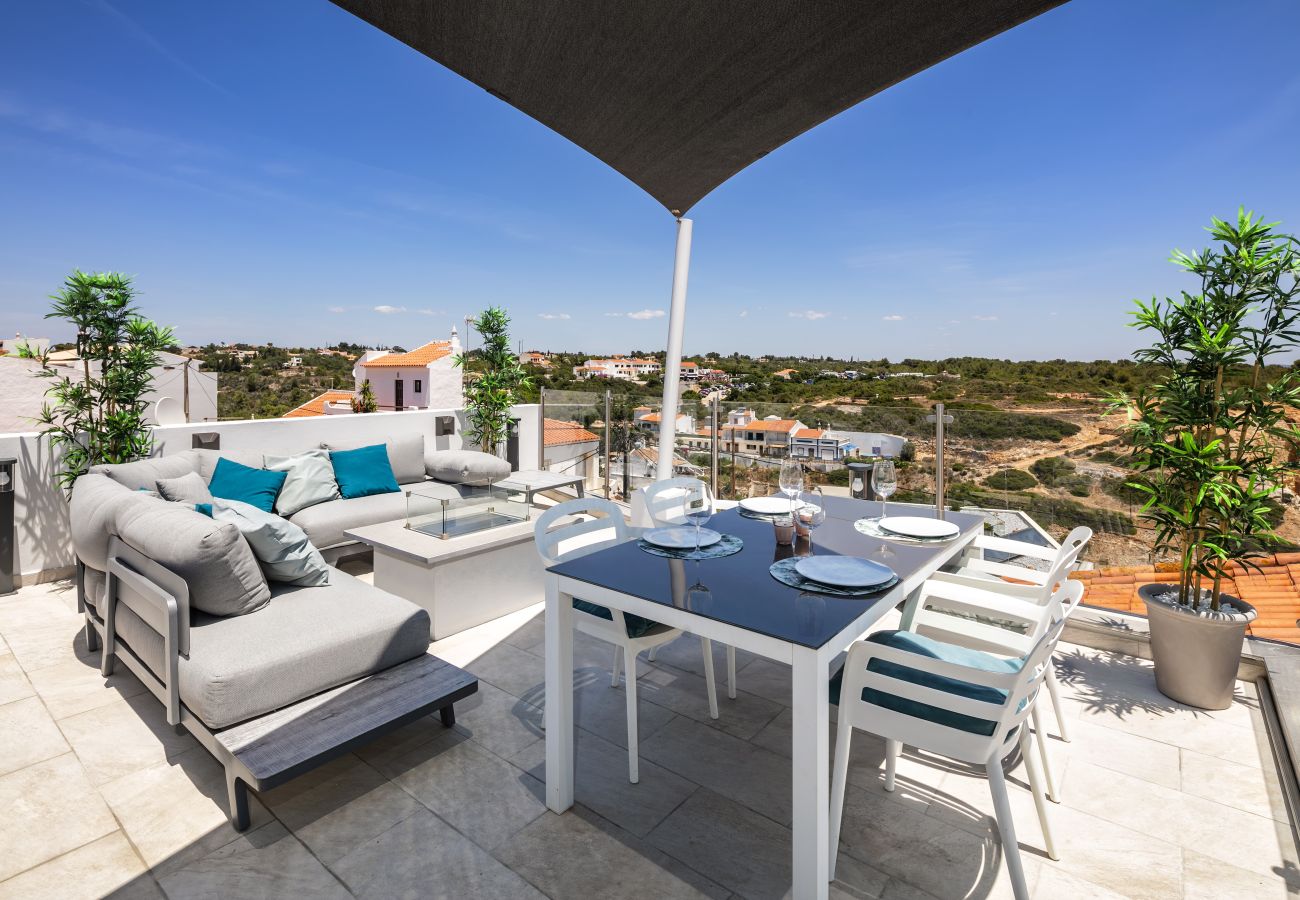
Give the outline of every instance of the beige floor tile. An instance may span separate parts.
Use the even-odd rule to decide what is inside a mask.
[[[15,771],[35,763],[66,753],[69,748],[60,731],[39,699],[34,696],[0,706],[0,776]]]
[[[1289,821],[1283,793],[1275,771],[1271,767],[1263,768],[1239,764],[1184,749],[1181,753],[1181,779],[1183,792],[1221,803],[1228,806],[1281,822]]]
[[[1179,792],[1084,763],[1070,765],[1062,797],[1066,805],[1149,836],[1195,850],[1241,867],[1265,873],[1284,863],[1287,856],[1295,859],[1288,828],[1275,821],[1196,796]],[[1232,835],[1232,841],[1224,841],[1224,835]]]
[[[349,898],[350,894],[319,860],[278,822],[254,829],[206,855],[192,860],[161,877],[160,883],[171,900],[186,898],[278,898],[298,897],[324,900]]]
[[[105,679],[100,673],[98,664],[92,660],[74,659],[36,670],[29,676],[35,690],[55,719],[59,720],[108,705],[115,701],[145,693],[146,687],[124,666],[119,664],[114,674]]]
[[[1180,897],[1182,888],[1182,867],[1180,850],[1177,846],[1063,805],[1058,805],[1052,812],[1052,821],[1060,858],[1056,861],[1041,860],[1041,871],[1055,868],[1083,882],[1135,900],[1168,900]],[[1054,895],[1041,894],[1049,899]]]
[[[122,833],[116,830],[108,835],[62,855],[0,884],[0,896],[9,900],[74,900],[106,897],[123,898],[162,898],[162,894],[152,876]]]
[[[1180,787],[1179,747],[1093,721],[1080,719],[1072,722],[1071,743],[1049,738],[1049,749],[1053,757],[1090,763],[1100,767],[1120,772],[1176,790]]]
[[[117,823],[89,781],[75,755],[67,753],[0,777],[0,854],[0,880],[6,879],[117,830]]]
[[[124,699],[60,720],[58,724],[95,784],[103,784],[159,763],[164,763],[200,746],[188,733],[178,734],[166,723],[164,707],[153,696],[146,694]]]
[[[1281,873],[1266,874],[1248,871],[1189,849],[1183,849],[1184,869],[1184,900],[1275,900],[1296,895],[1297,879],[1294,869],[1290,883]]]
[[[0,705],[5,704],[34,695],[34,690],[13,653],[7,650],[0,652]]]
[[[224,773],[220,765],[201,748],[178,757],[171,763],[162,763],[139,770],[102,786],[99,790],[143,859],[158,875],[165,874],[234,840],[239,835],[228,822]],[[256,797],[250,797],[250,812],[253,828],[269,822],[270,815]]]

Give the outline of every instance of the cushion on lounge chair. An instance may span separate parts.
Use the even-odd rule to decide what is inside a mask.
[[[251,467],[222,457],[217,463],[209,484],[211,496],[250,504],[269,513],[273,511],[276,498],[287,477],[287,473]]]
[[[657,628],[665,628],[661,624],[630,613],[624,613],[625,627],[629,638],[638,638],[644,636]],[[572,606],[575,609],[606,620],[613,621],[612,612],[607,608],[574,597]]]
[[[389,437],[383,441],[394,477],[399,484],[403,484],[425,480],[424,446],[424,434],[415,433]],[[334,442],[322,443],[321,447],[332,452],[352,450],[378,443],[380,441],[358,441],[354,442]]]
[[[191,450],[165,456],[152,457],[121,464],[104,464],[93,466],[87,471],[91,473],[104,474],[133,491],[143,488],[154,492],[157,480],[175,478],[198,470],[198,458],[195,451]]]
[[[426,652],[430,639],[430,618],[423,608],[371,586],[337,569],[330,569],[330,584],[318,587],[273,586],[271,603],[254,615],[218,618],[195,612],[191,621],[189,656],[179,658],[179,690],[183,704],[213,730],[228,727],[416,657]],[[163,671],[163,639],[122,604],[115,616],[118,637],[156,673]],[[102,575],[87,572],[87,598],[98,611],[102,594]]]
[[[923,656],[994,673],[1013,674],[1023,667],[1023,659],[1008,659],[938,641],[907,631],[881,631],[868,636],[868,641]],[[975,734],[992,735],[996,729],[996,722],[948,710],[872,688],[863,688],[862,699],[867,702],[897,712]],[[866,667],[870,671],[948,693],[990,703],[1004,703],[1008,694],[1002,690],[904,666],[888,660],[871,659]],[[842,687],[843,671],[842,667],[832,676],[830,688],[831,702],[838,705]]]
[[[187,502],[191,504],[209,503],[213,499],[206,482],[197,472],[189,472],[184,475],[169,479],[160,479],[157,483],[157,493],[164,499],[175,502]]]
[[[261,451],[242,449],[216,450],[197,448],[192,451],[197,464],[197,471],[206,483],[211,481],[218,459],[224,458],[248,467],[259,469],[264,467],[265,460]]]
[[[106,473],[88,472],[77,479],[72,490],[69,519],[71,539],[77,558],[90,567],[102,571],[106,570],[108,548],[113,535],[109,527],[115,523],[123,510],[133,504],[146,503],[149,495],[124,486]]]
[[[424,469],[429,476],[443,482],[455,484],[466,483],[478,484],[487,481],[499,481],[508,477],[512,471],[509,461],[485,452],[469,449],[435,451],[428,453],[424,461]]]

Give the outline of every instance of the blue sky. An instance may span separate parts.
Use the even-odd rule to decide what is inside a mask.
[[[138,0],[51,0],[9,6],[0,35],[0,331],[66,337],[40,315],[70,268],[133,272],[148,315],[176,327],[182,341],[422,343],[492,302],[508,307],[524,345],[602,353],[664,346],[674,230],[670,215],[630,183],[559,136],[323,0],[195,4]],[[769,155],[696,205],[686,350],[903,357],[1119,358],[1140,342],[1125,322],[1131,299],[1192,286],[1166,259],[1171,248],[1203,246],[1202,225],[1245,204],[1300,232],[1300,69],[1294,45],[1300,6],[1292,0],[1076,0],[874,97]]]

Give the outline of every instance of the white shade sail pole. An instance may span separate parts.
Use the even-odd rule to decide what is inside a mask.
[[[684,331],[684,324],[693,222],[689,219],[679,217],[669,318],[669,326],[660,422],[660,435],[656,481],[673,477],[673,463],[677,412],[680,393],[680,378]]]

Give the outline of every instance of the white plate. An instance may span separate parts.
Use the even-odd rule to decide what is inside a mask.
[[[749,512],[764,515],[787,514],[792,510],[790,498],[782,496],[772,496],[768,497],[756,497],[739,500],[739,506]],[[794,507],[796,509],[803,505],[801,501],[797,501]]]
[[[871,560],[844,556],[827,555],[802,558],[795,565],[796,571],[806,579],[828,585],[847,588],[865,588],[889,581],[896,574],[889,567]]]
[[[695,549],[696,544],[694,527],[667,527],[649,530],[642,535],[643,539],[656,546],[668,549]],[[701,528],[699,536],[699,544],[701,548],[709,546],[721,540],[721,534],[711,529]]]
[[[937,519],[925,517],[903,516],[891,516],[879,520],[879,528],[897,535],[918,538],[941,538],[958,536],[960,530],[955,524]]]

